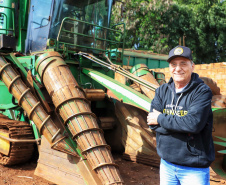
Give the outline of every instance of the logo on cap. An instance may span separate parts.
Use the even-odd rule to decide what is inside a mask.
[[[181,55],[183,53],[183,49],[180,47],[179,47],[175,49],[174,54],[175,55]]]

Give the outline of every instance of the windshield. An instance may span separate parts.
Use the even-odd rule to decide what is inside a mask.
[[[25,50],[26,53],[37,51],[42,51],[46,49],[50,26],[50,21],[52,9],[52,0],[30,0],[29,18],[28,21],[27,34]]]
[[[102,40],[107,38],[107,30],[102,27],[109,27],[110,23],[110,17],[112,2],[114,0],[84,0],[80,1],[70,0],[56,0],[53,8],[54,12],[53,13],[51,26],[49,38],[57,39],[61,42],[70,43],[67,49],[73,50],[78,49],[83,51],[88,48],[96,48],[103,49],[106,47],[106,43]],[[62,23],[63,19],[65,21]]]
[[[52,20],[52,26],[55,26],[62,23],[63,18],[68,17],[84,21],[102,26],[108,27],[110,19],[109,10],[111,7],[108,6],[112,4],[109,0],[84,0],[80,1],[70,0],[56,0],[55,2],[53,15]]]

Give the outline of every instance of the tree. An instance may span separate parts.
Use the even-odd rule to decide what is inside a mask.
[[[186,45],[190,47],[193,51],[195,60],[198,63],[206,63],[222,61],[226,60],[226,2],[215,0],[209,1],[211,0],[195,0],[197,1],[192,0],[188,1],[184,0],[179,0],[177,6],[181,8],[181,7],[185,7],[189,12],[191,16],[189,20],[190,27],[186,27],[189,29],[185,32],[186,36]]]
[[[122,0],[121,4],[117,2],[113,12],[113,16],[112,20],[114,23],[119,22],[124,22],[126,25],[126,40],[125,47],[130,48],[137,48],[149,50],[153,52],[164,53],[167,47],[167,43],[166,42],[167,38],[163,35],[161,33],[160,29],[165,26],[162,23],[161,17],[168,8],[171,1],[160,0],[162,1],[142,0],[132,0],[134,1],[126,0]],[[124,13],[122,18],[120,11],[123,4]]]
[[[226,60],[226,1],[212,0],[191,0],[157,1],[159,2],[148,0],[144,1],[140,0],[136,0],[130,1],[126,0],[122,0],[125,9],[123,18],[120,16],[121,4],[117,4],[112,18],[113,22],[120,21],[124,22],[127,26],[126,31],[126,48],[133,48],[146,49],[154,52],[168,54],[169,50],[177,45],[178,45],[179,39],[185,37],[185,45],[191,48],[193,52],[194,60],[197,63],[206,63],[222,61]]]

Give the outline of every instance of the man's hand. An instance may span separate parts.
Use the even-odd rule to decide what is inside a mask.
[[[159,115],[160,114],[162,113],[158,111],[154,109],[153,108],[153,112],[149,113],[147,117],[147,124],[150,125],[158,125],[157,119]]]

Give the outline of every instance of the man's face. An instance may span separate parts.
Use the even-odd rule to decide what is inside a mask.
[[[170,61],[169,67],[170,73],[176,85],[177,83],[180,87],[181,88],[187,84],[190,80],[191,79],[191,75],[194,69],[194,63],[190,63],[192,62],[188,59],[183,57],[176,57]]]

